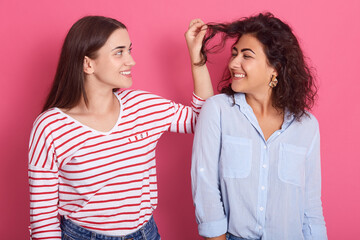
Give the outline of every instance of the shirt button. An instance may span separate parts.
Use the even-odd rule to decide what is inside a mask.
[[[264,146],[264,149],[267,149],[267,146]]]
[[[265,164],[263,164],[262,167],[265,168],[268,166]]]
[[[262,227],[261,226],[258,227],[261,231]]]
[[[261,189],[264,190],[265,190],[265,186],[261,186]]]
[[[259,210],[262,211],[265,209],[262,207],[260,207]]]

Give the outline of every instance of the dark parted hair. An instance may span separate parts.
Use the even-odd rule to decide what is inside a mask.
[[[257,15],[240,19],[230,23],[209,23],[207,33],[203,41],[202,50],[202,61],[197,65],[202,65],[206,63],[207,59],[207,53],[217,52],[223,48],[227,39],[236,39],[235,45],[243,34],[251,34],[255,37],[263,44],[268,63],[276,69],[278,74],[277,78],[278,82],[277,86],[272,89],[273,92],[272,97],[274,107],[282,109],[286,109],[296,116],[297,121],[305,114],[307,115],[306,110],[310,110],[313,106],[315,102],[317,92],[317,88],[312,69],[307,63],[298,41],[290,26],[274,16],[274,15],[268,12],[266,13],[261,13]],[[235,92],[232,90],[230,80],[230,73],[227,68],[224,73],[223,78],[219,83],[218,88],[221,92],[233,96]],[[209,47],[209,41],[218,34],[221,34],[221,42]]]
[[[53,107],[66,108],[71,108],[78,104],[82,96],[87,104],[86,93],[84,87],[84,83],[85,75],[83,69],[83,64],[85,56],[94,59],[97,57],[97,52],[105,43],[113,32],[118,29],[126,29],[126,26],[122,23],[114,19],[101,16],[86,16],[75,22],[67,34],[62,47],[57,69],[52,86],[42,110],[43,111]]]

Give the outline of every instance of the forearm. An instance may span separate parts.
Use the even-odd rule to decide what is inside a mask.
[[[191,62],[192,66],[191,67],[193,80],[194,88],[194,93],[201,98],[205,100],[206,99],[214,95],[213,89],[209,72],[207,67],[206,64],[199,66],[195,65],[193,61]]]
[[[185,36],[189,52],[191,62],[191,66],[192,74],[194,82],[194,93],[199,97],[205,100],[210,97],[214,94],[209,72],[205,64],[201,66],[196,64],[201,62],[202,57],[201,52],[202,42],[206,33],[206,26],[202,20],[198,19],[195,19],[190,22],[189,30],[185,34]]]
[[[203,238],[206,240],[226,240],[226,235],[224,234],[222,235],[217,237],[211,238]]]

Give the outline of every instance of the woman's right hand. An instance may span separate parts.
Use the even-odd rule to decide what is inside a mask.
[[[200,51],[202,46],[202,42],[206,33],[207,26],[204,23],[201,19],[194,19],[190,22],[188,30],[186,31],[185,36],[190,56],[192,64],[197,63],[201,61],[201,53]]]

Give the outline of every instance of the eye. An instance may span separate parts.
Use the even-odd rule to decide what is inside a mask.
[[[119,50],[121,51],[118,51],[114,54],[117,55],[122,55],[123,54],[123,50]]]
[[[234,57],[238,56],[237,55],[237,52],[231,52],[231,56]]]
[[[253,57],[250,56],[245,54],[243,55],[244,59],[248,59]]]
[[[132,52],[132,48],[128,48],[130,49],[128,51],[130,55]]]

